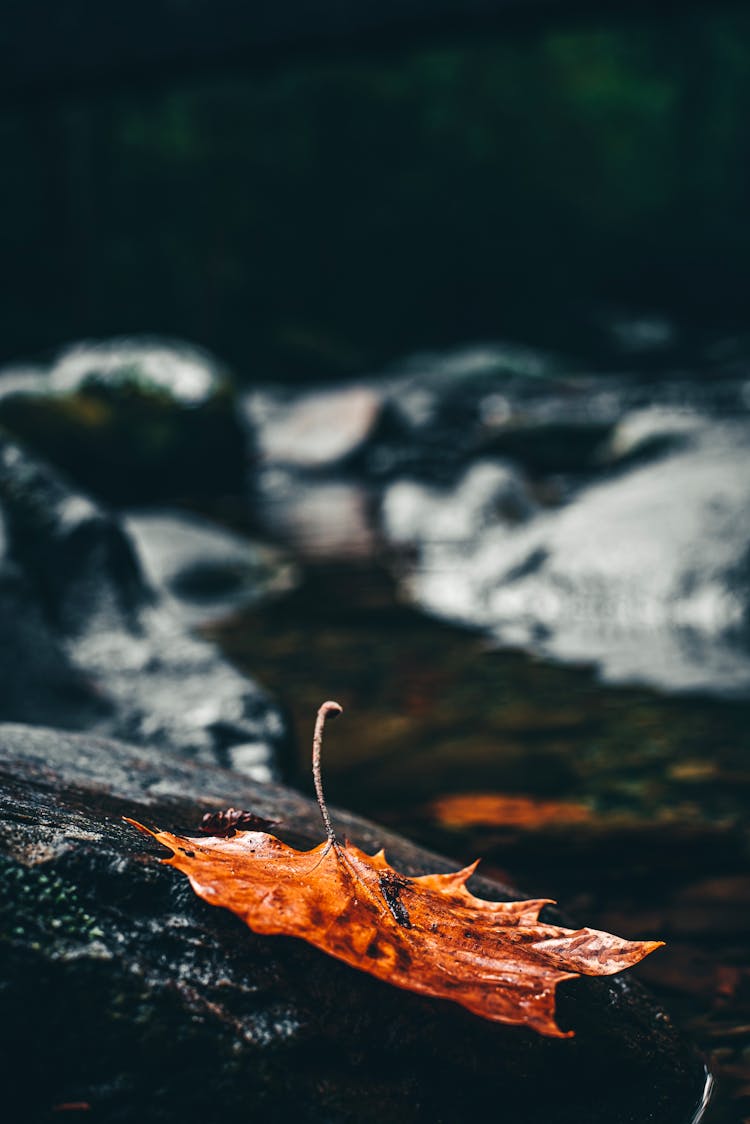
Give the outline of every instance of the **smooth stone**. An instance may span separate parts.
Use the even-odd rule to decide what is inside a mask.
[[[339,466],[356,453],[370,437],[378,421],[382,405],[382,397],[374,388],[363,385],[346,387],[326,388],[290,399],[284,396],[258,392],[245,398],[244,409],[254,429],[260,459],[263,464],[310,470],[330,469]]]

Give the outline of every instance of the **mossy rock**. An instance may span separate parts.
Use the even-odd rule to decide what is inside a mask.
[[[95,494],[116,503],[175,499],[242,490],[246,442],[236,416],[233,385],[227,371],[201,349],[179,342],[144,339],[116,339],[100,343],[82,343],[64,351],[48,371],[13,381],[4,391],[0,377],[0,423]]]

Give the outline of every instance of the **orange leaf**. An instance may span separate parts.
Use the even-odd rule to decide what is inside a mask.
[[[591,823],[593,812],[585,805],[568,801],[541,800],[534,797],[488,793],[459,793],[436,798],[426,809],[439,824],[449,829],[457,829],[479,827],[511,827],[523,829],[554,828]]]
[[[464,885],[478,864],[452,874],[434,874],[409,878],[389,866],[382,850],[371,857],[350,843],[343,845],[336,839],[321,793],[319,771],[320,739],[326,714],[341,711],[337,703],[321,706],[314,745],[314,773],[328,839],[310,851],[298,851],[264,831],[239,831],[228,837],[194,839],[148,829],[128,820],[174,852],[165,862],[186,873],[196,893],[210,903],[232,909],[255,933],[295,935],[352,966],[405,989],[458,1002],[479,1016],[503,1023],[528,1026],[547,1036],[568,1037],[555,1023],[555,991],[558,981],[580,975],[607,975],[626,969],[660,946],[662,942],[633,942],[587,928],[572,930],[539,922],[537,915],[548,899],[516,902],[491,902],[474,897]]]

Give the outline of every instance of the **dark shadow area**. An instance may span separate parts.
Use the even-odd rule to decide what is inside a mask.
[[[658,320],[634,346],[671,359],[743,326],[750,273],[748,194],[750,94],[750,15],[738,7],[591,18],[495,36],[362,55],[296,56],[276,67],[238,67],[155,86],[151,80],[4,106],[0,119],[4,172],[0,184],[0,226],[7,280],[0,318],[0,353],[11,360],[81,337],[152,331],[185,336],[219,351],[247,380],[270,375],[291,379],[360,371],[408,350],[479,338],[514,338],[567,350],[603,363],[623,362],[617,318],[631,311],[668,318],[680,337]]]

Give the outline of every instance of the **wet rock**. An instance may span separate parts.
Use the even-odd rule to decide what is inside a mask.
[[[227,664],[212,645],[189,634],[180,618],[144,577],[132,544],[117,517],[65,483],[61,476],[7,439],[0,443],[0,502],[6,533],[6,555],[0,574],[0,647],[8,672],[0,678],[0,712],[5,719],[33,721],[124,737],[157,751],[173,747],[209,761],[231,761],[264,779],[276,773],[279,749],[286,744],[285,724],[267,693]]]
[[[375,487],[402,475],[445,486],[476,457],[511,455],[535,471],[568,471],[591,465],[592,456],[619,416],[620,404],[617,395],[595,391],[595,380],[565,376],[553,360],[538,352],[510,345],[488,344],[449,352],[418,355],[357,386],[326,386],[303,394],[273,390],[254,391],[243,400],[243,415],[254,435],[263,467],[299,474],[340,474]]]
[[[446,353],[418,356],[383,376],[387,392],[380,423],[362,454],[362,464],[374,479],[386,481],[405,475],[433,484],[450,485],[475,458],[491,456],[508,457],[536,478],[563,473],[583,478],[597,471],[603,459],[636,436],[614,433],[623,426],[633,431],[637,418],[675,440],[690,427],[691,416],[700,420],[746,413],[749,399],[745,372],[725,372],[720,378],[704,379],[682,375],[654,379],[648,375],[604,375],[581,372],[575,362],[557,360],[530,350],[489,345]],[[639,456],[658,451],[653,433],[647,450],[643,432]]]
[[[637,459],[653,458],[684,444],[702,429],[704,421],[697,411],[686,409],[679,410],[662,407],[651,407],[628,412],[617,425],[598,453],[602,464],[616,464]]]
[[[6,376],[0,371],[0,424],[71,475],[80,485],[111,501],[133,503],[242,490],[246,441],[236,416],[233,390],[227,373],[210,355],[186,343],[135,338],[78,344],[62,353],[47,372],[11,371]]]
[[[522,476],[513,466],[495,461],[479,461],[470,467],[453,490],[432,488],[411,480],[399,481],[386,491],[382,509],[382,516],[389,541],[401,547],[415,545],[426,539],[432,542],[461,544],[471,542],[481,528],[493,525],[499,520],[514,524],[526,520],[537,507],[529,493]]]
[[[292,398],[277,394],[256,392],[245,399],[244,409],[257,437],[259,457],[264,464],[308,470],[331,469],[342,465],[360,450],[373,432],[381,412],[382,396],[372,387],[362,385],[347,387],[329,388]]]
[[[0,564],[0,712],[5,719],[72,729],[97,729],[108,721],[108,706],[91,683],[67,658],[62,645],[45,616],[38,594],[19,567],[6,557]]]
[[[369,461],[371,470],[387,478],[402,473],[445,485],[473,459],[490,455],[510,456],[534,471],[569,471],[588,466],[593,452],[608,433],[617,417],[617,395],[602,393],[595,380],[566,373],[559,362],[542,353],[510,345],[490,344],[446,353],[416,356],[397,371],[390,385],[387,409]]]
[[[742,420],[704,422],[680,430],[681,443],[659,459],[640,464],[574,492],[567,505],[544,511],[516,528],[499,521],[488,527],[478,518],[473,532],[454,543],[432,534],[429,516],[432,497],[423,496],[424,521],[411,512],[411,524],[420,529],[418,560],[407,581],[414,599],[434,613],[484,627],[503,642],[559,659],[597,664],[606,680],[621,682],[642,682],[673,690],[709,690],[721,693],[750,692],[750,646],[748,642],[748,607],[750,603],[750,430]],[[394,487],[385,497],[386,529],[404,516],[395,511],[400,495]],[[454,495],[468,486],[465,478]]]
[[[302,557],[313,561],[369,558],[374,552],[377,541],[370,484],[363,466],[380,431],[384,394],[372,386],[364,385],[327,387],[302,394],[265,390],[247,395],[243,403],[243,415],[253,434],[259,455],[259,468],[253,479],[254,514],[265,533],[289,546]]]
[[[297,582],[296,571],[288,556],[278,549],[262,543],[254,542],[193,514],[167,510],[158,511],[143,510],[129,512],[124,519],[124,528],[134,543],[147,580],[164,591],[184,620],[193,625],[209,622],[272,597],[288,592]]]
[[[212,908],[195,896],[182,876],[158,863],[157,848],[121,821],[122,814],[179,831],[194,831],[204,812],[233,805],[282,822],[277,832],[295,845],[309,847],[322,839],[316,805],[284,788],[255,785],[231,773],[165,754],[156,762],[151,754],[120,743],[26,727],[0,726],[0,794],[5,814],[0,825],[0,1055],[4,1068],[3,1105],[10,1119],[43,1120],[62,1105],[85,1104],[100,1121],[195,1122],[223,1118],[313,1122],[468,1122],[488,1116],[522,1124],[635,1124],[685,1124],[700,1103],[705,1081],[701,1063],[632,976],[568,981],[558,991],[558,1018],[576,1029],[576,1038],[561,1041],[486,1022],[451,1004],[400,991],[343,965],[300,941],[254,935],[229,912]],[[410,874],[453,869],[455,865],[359,819],[334,811],[338,828],[367,850],[385,846],[393,865]],[[477,877],[474,892],[501,900],[512,891]]]

